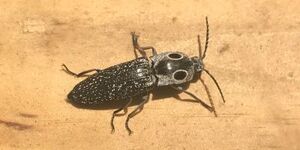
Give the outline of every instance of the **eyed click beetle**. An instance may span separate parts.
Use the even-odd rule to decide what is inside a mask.
[[[201,80],[201,72],[205,72],[213,81],[216,85],[224,103],[225,100],[221,89],[217,81],[209,71],[205,69],[203,61],[208,47],[209,30],[208,20],[206,16],[206,41],[203,55],[201,47],[200,37],[198,34],[199,56],[189,57],[185,54],[181,52],[175,52],[171,51],[158,54],[154,47],[149,46],[147,47],[140,47],[138,43],[138,37],[135,33],[131,33],[136,59],[123,63],[104,69],[91,69],[77,74],[69,70],[66,65],[62,65],[65,72],[76,77],[81,77],[88,76],[86,79],[77,84],[67,96],[72,103],[88,106],[100,106],[112,102],[117,103],[121,101],[125,104],[118,109],[114,111],[111,120],[112,133],[115,130],[113,121],[115,116],[120,116],[119,111],[125,110],[123,115],[127,113],[127,107],[136,102],[133,98],[137,96],[145,96],[143,100],[138,105],[127,117],[125,126],[130,135],[132,132],[128,125],[129,120],[142,111],[144,105],[149,99],[150,92],[159,87],[167,86],[176,90],[187,94],[197,100],[200,104],[211,112],[215,112],[214,107],[208,105],[193,94],[183,89],[182,84],[189,83],[196,78]],[[145,50],[152,50],[152,55],[148,58],[146,55]],[[137,57],[137,50],[142,56],[143,57]],[[97,72],[91,75],[87,75],[89,72]],[[200,74],[200,76],[196,76],[196,74]]]

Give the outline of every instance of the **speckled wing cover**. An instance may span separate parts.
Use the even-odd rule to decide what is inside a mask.
[[[134,60],[123,63],[104,69],[99,72],[92,75],[86,79],[77,84],[73,89],[68,95],[68,99],[78,104],[87,105],[99,105],[115,101],[125,100],[137,95],[145,93],[153,89],[156,83],[156,79],[152,71],[150,64],[148,60],[144,58],[139,58]]]

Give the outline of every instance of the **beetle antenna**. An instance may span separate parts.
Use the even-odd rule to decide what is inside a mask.
[[[207,49],[208,48],[209,34],[209,29],[208,18],[206,15],[206,40],[204,52],[202,57],[200,58],[203,60],[205,58]]]
[[[219,91],[223,101],[225,104],[225,100],[223,94],[223,93],[217,81],[209,71],[203,68],[204,71],[209,75],[216,85]]]
[[[201,60],[202,56],[202,48],[201,44],[200,35],[197,35],[198,47],[199,53],[199,57]]]

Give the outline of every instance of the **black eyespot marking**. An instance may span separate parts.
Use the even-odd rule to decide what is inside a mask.
[[[168,55],[169,58],[175,60],[179,60],[183,58],[183,55],[176,53],[172,53]]]
[[[176,80],[184,80],[187,76],[188,72],[187,74],[187,71],[183,70],[179,70],[177,71],[173,74],[173,78]]]

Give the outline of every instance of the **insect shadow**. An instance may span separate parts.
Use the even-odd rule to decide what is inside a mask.
[[[67,102],[78,108],[83,109],[88,109],[101,110],[105,110],[116,109],[121,107],[125,105],[126,101],[124,99],[124,102],[120,102],[120,101],[116,103],[112,102],[108,102],[104,104],[98,105],[84,105],[70,101],[69,99],[66,99],[66,103]],[[161,100],[165,98],[173,97],[179,100],[181,100],[179,96],[177,95],[181,93],[182,92],[176,91],[173,89],[165,87],[159,87],[159,88],[153,91],[152,94],[153,94],[152,101]],[[138,105],[144,100],[143,95],[141,95],[133,97],[134,101],[128,106],[134,106]],[[190,85],[184,85],[187,87]],[[185,89],[187,89],[186,87]]]

